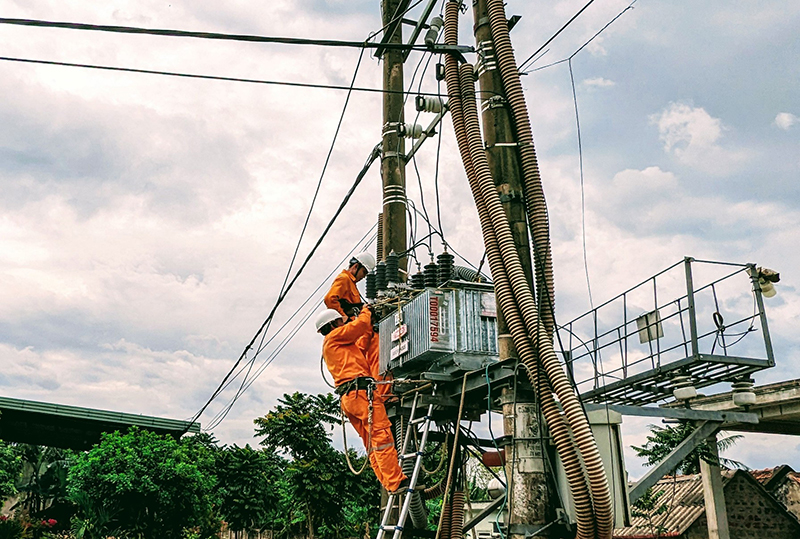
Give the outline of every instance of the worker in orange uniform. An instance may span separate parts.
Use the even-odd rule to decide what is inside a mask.
[[[375,325],[374,325],[367,334],[358,339],[357,344],[364,354],[367,360],[371,377],[379,383],[374,391],[374,398],[384,403],[388,395],[391,395],[392,387],[391,382],[392,378],[391,373],[381,373],[380,365],[379,334]]]
[[[324,299],[325,305],[350,319],[356,318],[363,304],[361,296],[355,284],[365,278],[367,274],[375,268],[375,258],[369,252],[363,252],[354,256],[350,261],[350,266],[342,271],[335,279]],[[380,373],[379,340],[377,331],[369,331],[357,343],[366,357],[369,365],[369,375],[377,381],[385,381]],[[391,391],[391,384],[379,384],[375,390],[375,397],[381,400],[385,399],[385,395]]]
[[[336,393],[340,395],[342,409],[361,438],[368,452],[370,463],[378,479],[387,491],[396,492],[408,486],[408,479],[402,472],[400,467],[389,420],[382,402],[378,400],[371,400],[369,392],[374,384],[366,357],[356,343],[362,337],[372,331],[372,313],[365,304],[354,321],[345,323],[345,317],[335,310],[327,308],[317,316],[315,323],[316,330],[325,337],[323,345],[323,357],[334,381]],[[370,426],[370,407],[372,410]]]
[[[365,278],[367,274],[375,268],[375,259],[369,252],[363,252],[354,256],[350,261],[349,267],[341,272],[335,279],[324,299],[325,306],[336,311],[350,319],[356,318],[364,302],[355,284]]]

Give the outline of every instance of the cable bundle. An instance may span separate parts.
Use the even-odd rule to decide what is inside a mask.
[[[514,243],[512,234],[492,179],[482,141],[475,97],[474,72],[470,63],[459,66],[455,56],[447,55],[445,69],[450,109],[459,148],[476,205],[498,303],[506,319],[512,339],[540,400],[542,411],[563,464],[575,505],[579,539],[610,539],[613,528],[613,515],[609,487],[599,452],[584,412],[553,349],[552,272],[549,251],[549,230],[541,181],[530,165],[535,163],[532,138],[521,137],[520,143],[531,145],[523,169],[528,206],[528,215],[537,249],[535,257],[537,292],[543,308],[541,317],[532,291],[526,280]],[[495,38],[495,29],[506,22],[502,0],[489,0],[490,24],[497,47],[497,57],[514,63],[509,41]],[[457,43],[459,2],[451,0],[446,5],[445,44]],[[562,415],[554,397],[565,411]],[[524,107],[524,99],[514,99]]]

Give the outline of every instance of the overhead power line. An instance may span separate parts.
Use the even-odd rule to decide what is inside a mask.
[[[358,249],[368,237],[367,245],[371,244],[377,235],[374,231],[378,227],[376,222],[345,256],[308,296],[305,300],[273,335],[266,343],[261,344],[248,364],[240,368],[239,372],[228,381],[223,389],[225,389],[230,385],[247,369],[247,373],[239,389],[233,397],[216,415],[203,430],[210,431],[222,422],[240,397],[255,381],[291,341],[307,321],[316,311],[319,301],[313,302],[318,293],[335,273],[341,269],[341,264],[345,263]],[[303,309],[308,305],[312,306],[289,332],[276,346],[258,368],[254,374],[250,375],[250,371],[258,355],[269,346]]]
[[[191,422],[196,421],[223,389],[231,376],[245,358],[264,330],[271,322],[278,308],[303,272],[332,227],[346,206],[356,189],[363,179],[374,161],[381,156],[381,145],[377,144],[373,149],[369,157],[331,219],[297,271],[278,297],[269,314],[247,346],[209,399],[192,418]]]
[[[593,0],[589,0],[584,6],[553,35],[538,49],[519,65],[518,71],[523,72],[526,65],[535,57],[573,22],[595,1]]]
[[[266,36],[188,31],[165,29],[155,29],[136,27],[86,24],[82,23],[60,22],[28,19],[0,18],[0,24],[47,28],[52,28],[130,34],[206,39],[217,40],[262,43],[358,48],[379,48],[398,50],[427,50],[426,45],[377,43],[365,41],[356,41]],[[460,46],[456,49],[466,53],[474,51],[473,47]]]
[[[68,67],[74,67],[109,71],[156,75],[172,76],[182,78],[237,82],[281,86],[350,91],[356,92],[405,94],[405,91],[392,91],[375,88],[309,83],[231,77],[185,73],[144,69],[66,62],[52,61],[26,58],[10,57],[0,57],[0,61]],[[436,97],[437,93],[430,93],[418,92],[418,95],[422,95]]]
[[[378,43],[366,41],[355,41],[249,35],[243,34],[230,34],[162,29],[153,29],[123,26],[97,25],[81,23],[60,22],[26,19],[0,18],[0,24],[34,27],[79,30],[168,37],[179,37],[244,42],[333,47],[358,48],[376,48],[396,50],[428,50],[432,48],[425,45],[394,43]],[[459,54],[474,52],[474,47],[458,45],[438,45],[434,47],[440,52],[450,52]]]
[[[336,144],[338,137],[350,100],[352,93],[352,89],[355,84],[364,54],[364,50],[362,47],[351,79],[350,88],[345,99],[333,137],[326,157],[303,225],[278,295],[283,294],[288,281],[291,276],[293,267],[303,240],[321,188],[330,160],[332,154]],[[232,407],[235,402],[243,392],[251,369],[259,353],[263,348],[263,344],[272,321],[263,328],[260,342],[255,353],[249,362],[248,370],[242,381],[242,383],[230,405]],[[227,415],[227,411],[223,416]]]
[[[531,69],[525,72],[521,72],[521,74],[526,75],[533,72],[538,71],[566,62],[568,62],[585,48],[623,15],[630,10],[635,9],[633,7],[637,0],[633,0],[627,7],[622,10],[612,19],[590,38],[585,42],[568,57],[537,68]]]

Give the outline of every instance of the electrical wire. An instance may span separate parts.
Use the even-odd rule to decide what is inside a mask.
[[[190,423],[195,421],[218,395],[222,387],[245,357],[262,332],[271,322],[278,308],[300,276],[342,212],[374,161],[380,157],[380,145],[377,145],[371,153],[367,161],[326,227],[291,280],[287,285],[283,293],[279,295],[274,305],[266,319],[229,372],[225,376],[217,389],[208,400],[194,416]]]
[[[340,269],[341,265],[346,262],[359,247],[366,238],[372,234],[371,238],[367,242],[361,249],[365,249],[375,240],[376,236],[374,232],[377,227],[377,222],[370,229],[355,245],[345,256],[342,260],[337,263],[331,271],[309,295],[305,300],[273,335],[273,336],[256,351],[256,356],[274,341],[277,337],[291,322],[328,282],[331,277]],[[244,371],[247,367],[249,373],[249,369],[247,365],[241,368],[237,374],[232,377],[222,389],[227,389]],[[293,328],[290,332],[293,332],[288,339],[289,341],[296,334],[296,330],[304,324],[307,318]],[[222,410],[228,409],[239,398],[241,394],[237,393],[233,400],[226,405]],[[288,342],[286,337],[277,346],[281,348]],[[250,386],[246,383],[247,376],[242,384],[245,389]],[[274,350],[268,361],[272,360],[276,353]],[[313,304],[311,311],[313,314],[316,304]],[[212,419],[212,423],[217,420],[217,415]],[[259,367],[259,375],[264,370]],[[214,427],[206,427],[206,431]],[[252,361],[247,364],[252,367]],[[217,413],[218,417],[222,411]],[[255,375],[257,379],[258,374]]]
[[[362,47],[351,79],[350,88],[345,99],[334,133],[333,138],[330,145],[306,216],[298,239],[283,281],[278,293],[279,297],[284,291],[287,283],[290,276],[309,223],[312,214],[330,161],[331,156],[335,147],[348,106],[363,57],[365,51]],[[257,347],[257,351],[250,360],[247,374],[243,378],[242,383],[234,399],[241,395],[246,381],[250,373],[250,369],[254,363],[257,355],[263,347],[263,343],[271,324],[271,320],[261,333],[261,341]]]
[[[570,78],[573,97],[576,123],[579,160],[580,189],[581,201],[581,229],[583,258],[587,290],[590,308],[594,309],[590,280],[586,242],[586,221],[585,198],[584,168],[583,161],[582,141],[579,116],[578,105],[574,75],[572,67],[572,60],[571,57],[568,61]]]
[[[519,65],[519,72],[522,73],[526,65],[530,61],[536,56],[559,35],[586,10],[595,0],[588,0],[590,1],[586,4],[568,21],[554,34],[538,49]]]
[[[66,67],[72,67],[117,72],[170,76],[182,78],[234,82],[315,89],[341,90],[351,92],[357,92],[387,94],[406,94],[404,90],[387,90],[375,88],[325,84],[245,78],[210,75],[122,67],[80,63],[55,61],[26,58],[0,56],[0,61]],[[433,97],[437,95],[433,93],[419,93],[423,95]]]
[[[346,197],[336,214],[311,252],[291,282],[287,285],[287,281],[290,275],[311,215],[334,147],[336,142],[355,82],[365,47],[362,47],[356,68],[349,88],[347,97],[329,150],[310,207],[288,269],[279,293],[278,303],[282,300],[303,269],[331,226],[348,199],[365,174],[370,165],[377,158],[380,153],[380,145],[376,146],[358,177],[353,187]],[[260,332],[261,336],[261,341],[248,365],[246,374],[242,381],[240,388],[234,396],[226,410],[219,419],[213,426],[217,425],[221,422],[244,391],[251,386],[253,382],[273,359],[279,351],[283,349],[299,328],[297,325],[295,331],[288,340],[286,339],[282,342],[277,351],[266,361],[255,375],[248,381],[252,366],[256,358],[266,345],[264,343],[268,329],[271,324],[272,318],[277,307],[277,302],[276,305],[249,345],[245,349],[239,359],[223,381],[220,387],[226,385],[226,380],[246,355]],[[204,410],[219,393],[220,389],[218,389],[211,398],[196,416],[195,419],[201,415]],[[397,20],[399,6],[389,24]],[[370,39],[376,35],[380,30],[367,37]],[[310,317],[310,313],[301,324]],[[407,13],[410,7],[402,13]],[[146,33],[148,32],[136,32],[135,33]]]
[[[226,417],[243,393],[252,386],[255,381],[276,358],[291,341],[317,310],[318,303],[313,303],[310,308],[302,318],[283,339],[262,363],[253,376],[243,380],[241,389],[212,419],[204,430],[210,431],[220,424]],[[294,316],[314,298],[320,289],[327,284],[330,278],[340,267],[342,262],[340,262],[306,299],[306,300],[273,336],[264,347],[257,351],[256,355],[273,341],[284,327],[285,328]],[[366,235],[370,234],[377,227],[377,223],[370,230],[353,248],[344,259],[346,261],[352,253],[356,251]],[[364,248],[377,238],[374,233],[372,237]],[[255,361],[255,355],[252,361]]]
[[[332,47],[363,48],[380,48],[396,50],[426,50],[427,46],[399,43],[374,43],[367,41],[328,40],[324,39],[300,38],[238,34],[229,34],[209,32],[203,32],[107,25],[96,25],[92,24],[9,18],[0,18],[0,24],[45,28],[50,28],[93,31],[128,34],[147,35],[167,37],[177,37],[244,42]],[[460,47],[465,52],[470,52],[471,47]],[[368,38],[368,40],[378,34],[379,30]],[[396,22],[395,17],[389,24]]]
[[[568,57],[546,65],[523,72],[519,74],[525,75],[567,62],[573,58],[587,46],[625,13],[630,10],[634,9],[633,7],[637,0],[633,0],[628,6],[621,11],[588,40],[584,43]]]
[[[437,221],[442,237],[442,241],[447,245],[444,235],[444,229],[442,224],[440,203],[439,184],[440,157],[441,149],[441,143],[443,135],[443,131],[440,127],[437,142],[437,146],[435,162],[434,183],[435,197],[436,203]],[[441,90],[441,80],[437,80],[437,94],[439,94],[438,98],[443,102],[443,98]]]

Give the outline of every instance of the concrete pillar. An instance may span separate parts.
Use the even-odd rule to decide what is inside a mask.
[[[709,539],[730,539],[725,501],[720,468],[718,464],[712,464],[700,459],[700,466]],[[708,437],[708,442],[713,458],[718,461],[719,457],[716,434]]]

